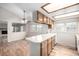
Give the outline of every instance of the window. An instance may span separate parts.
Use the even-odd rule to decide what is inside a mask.
[[[21,26],[21,31],[25,31],[25,26]]]
[[[71,22],[73,23],[66,23],[66,30],[70,32],[73,32],[77,31],[77,23],[75,22]]]
[[[25,25],[24,24],[14,23],[12,24],[13,28],[13,32],[21,32],[25,31]]]
[[[13,26],[13,32],[21,32],[21,27],[19,26]]]
[[[56,24],[56,31],[59,32],[64,32],[65,30],[65,24],[63,23],[58,23],[60,24]]]
[[[77,30],[77,22],[72,22],[68,23],[62,23],[56,24],[56,31],[59,32],[76,32]]]

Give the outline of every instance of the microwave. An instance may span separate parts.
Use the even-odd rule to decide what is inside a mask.
[[[2,34],[7,34],[7,31],[2,31]]]

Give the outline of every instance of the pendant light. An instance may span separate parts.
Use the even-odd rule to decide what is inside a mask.
[[[27,12],[24,10],[23,9],[24,15],[22,20],[22,24],[23,22],[24,24],[28,22],[27,21],[25,17],[26,17],[25,13]]]

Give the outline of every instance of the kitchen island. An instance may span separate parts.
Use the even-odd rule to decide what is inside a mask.
[[[29,37],[28,37],[25,39],[29,42],[30,46],[30,50],[32,50],[30,52],[31,56],[48,56],[54,47],[55,43],[55,39],[56,33],[51,34],[53,33],[49,33],[47,34],[43,34],[35,36]]]

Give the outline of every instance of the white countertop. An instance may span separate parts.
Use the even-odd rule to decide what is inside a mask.
[[[76,34],[77,40],[79,40],[79,34]]]
[[[45,40],[47,40],[47,39],[56,35],[56,33],[50,34],[52,33],[47,33],[49,34],[43,34],[30,37],[26,37],[26,41],[27,40],[37,43],[40,43]]]
[[[5,36],[7,36],[7,34],[1,34],[0,37]]]

